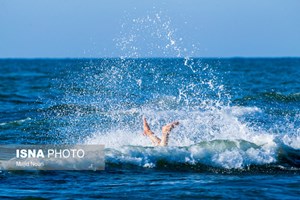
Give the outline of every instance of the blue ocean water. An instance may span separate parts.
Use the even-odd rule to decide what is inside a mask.
[[[25,199],[37,198],[50,199],[99,198],[158,198],[162,199],[189,198],[298,199],[300,192],[300,58],[241,58],[219,59],[181,58],[147,58],[143,59],[0,59],[0,124],[1,144],[105,144],[106,170],[91,172],[59,171],[14,171],[0,169],[0,198]],[[152,129],[159,137],[163,125],[177,119],[180,123],[171,133],[168,147],[152,147],[150,142],[142,133],[142,116],[146,116]]]

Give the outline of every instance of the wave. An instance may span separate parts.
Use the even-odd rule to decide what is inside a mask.
[[[161,147],[125,145],[118,148],[105,148],[105,170],[125,169],[129,170],[144,169],[164,170],[173,171],[190,171],[220,173],[276,173],[280,172],[287,173],[300,173],[300,149],[294,149],[283,144],[276,145],[270,148],[269,144],[260,145],[244,140],[214,140],[210,141],[204,141],[193,145],[180,147],[176,146]],[[51,166],[57,168],[63,168],[64,165],[70,165],[73,169],[77,169],[83,166],[90,166],[86,163],[101,163],[97,154],[93,154],[83,161],[79,160],[75,160],[58,162],[53,162]],[[11,170],[11,163],[3,164],[1,170]],[[43,166],[38,169],[43,170]]]
[[[296,134],[287,133],[284,136],[258,126],[254,126],[244,121],[243,116],[251,115],[263,112],[262,110],[256,107],[226,106],[219,108],[202,110],[178,110],[156,111],[149,109],[135,110],[135,114],[139,116],[145,115],[149,117],[149,123],[155,133],[160,133],[157,124],[161,124],[165,123],[165,119],[171,120],[179,119],[181,125],[172,131],[168,147],[149,147],[150,141],[141,134],[142,130],[131,127],[123,127],[117,124],[115,129],[107,132],[100,131],[96,132],[83,141],[87,144],[105,144],[106,163],[108,168],[144,168],[205,171],[220,172],[246,171],[251,172],[256,171],[260,172],[277,171],[295,171],[300,172],[300,151],[298,143],[299,139]]]
[[[212,141],[206,141],[189,146],[181,147],[155,147],[133,146],[124,146],[119,149],[109,148],[105,150],[107,168],[129,168],[149,168],[175,170],[185,170],[208,171],[216,172],[237,171],[275,171],[295,171],[300,172],[300,150],[293,149],[289,147],[282,145],[278,148],[269,149],[264,145],[259,145],[243,140],[214,140]]]
[[[29,117],[26,118],[17,120],[6,122],[4,122],[0,123],[0,126],[13,125],[19,125],[27,121],[31,120],[31,118]]]
[[[300,102],[300,93],[284,94],[279,93],[275,92],[264,92],[266,93],[261,93],[257,95],[250,96],[246,96],[240,99],[236,99],[235,102],[241,103],[250,102],[248,101],[264,100],[270,102],[282,102],[286,103],[295,102]]]

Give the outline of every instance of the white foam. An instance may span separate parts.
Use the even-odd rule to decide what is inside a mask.
[[[225,106],[220,109],[196,110],[187,111],[185,110],[177,110],[157,111],[146,108],[140,109],[132,109],[139,117],[143,115],[148,116],[149,126],[153,127],[153,131],[160,137],[160,129],[162,121],[180,119],[180,125],[172,131],[170,136],[169,147],[161,147],[149,148],[151,144],[150,140],[146,137],[142,135],[142,120],[139,125],[140,130],[136,127],[123,129],[120,126],[113,130],[104,133],[100,131],[96,132],[86,139],[84,143],[91,144],[105,144],[106,148],[112,148],[117,151],[109,151],[107,155],[108,162],[127,163],[143,167],[155,167],[158,160],[162,159],[172,163],[184,163],[195,164],[199,163],[226,168],[242,168],[251,164],[262,164],[276,162],[276,154],[277,144],[274,142],[275,138],[274,134],[261,130],[256,130],[246,125],[248,124],[239,120],[240,115],[261,111],[255,107],[241,107],[235,106],[233,107]],[[221,140],[234,143],[234,148],[225,143],[211,143],[207,146],[193,145],[205,141],[213,141],[216,140]],[[257,145],[257,148],[251,147],[252,143]],[[246,141],[246,145],[239,141]],[[192,146],[187,148],[180,148],[180,147]],[[127,146],[132,145],[139,147]]]
[[[212,141],[205,144],[199,144],[187,148],[173,147],[147,147],[123,146],[117,150],[119,151],[108,149],[106,153],[106,160],[110,163],[128,164],[150,168],[157,167],[158,162],[161,161],[174,165],[183,163],[193,165],[201,164],[218,167],[226,168],[230,169],[235,168],[243,168],[253,164],[258,164],[258,165],[271,163],[276,161],[275,152],[271,152],[266,151],[262,148],[257,148],[244,146],[236,141],[232,143],[228,141],[220,142],[216,141]],[[235,142],[237,146],[233,145]],[[240,144],[242,147],[238,147]]]
[[[206,124],[209,117],[203,119],[199,122],[199,118],[195,118],[193,122],[198,122],[201,124],[196,124],[193,130],[188,118],[181,122],[181,128],[175,129],[170,137],[170,147],[161,147],[149,148],[151,145],[149,139],[142,135],[142,132],[135,132],[125,131],[120,129],[107,133],[96,132],[84,142],[88,144],[105,144],[106,148],[112,148],[116,150],[106,154],[108,162],[126,163],[144,167],[155,167],[157,162],[162,159],[170,163],[182,163],[197,164],[199,163],[226,168],[241,168],[253,164],[262,164],[271,163],[276,161],[276,149],[277,145],[274,141],[274,136],[266,133],[256,133],[240,122],[236,119],[226,127],[219,127],[214,130],[212,135],[207,136],[204,132],[210,128],[198,130],[202,123]],[[192,146],[188,148],[179,148],[182,146],[188,146],[203,141],[221,140],[235,142],[236,147],[232,148],[222,144],[218,145],[213,143],[207,146]],[[241,139],[258,145],[258,148],[249,148],[238,142]],[[213,126],[223,126],[222,120],[211,124]],[[199,137],[191,132],[187,132],[186,128],[200,133]],[[227,122],[233,118],[221,118]],[[139,147],[125,146],[127,145],[135,145]],[[181,129],[186,132],[180,133]],[[238,131],[236,134],[232,131]]]
[[[20,124],[27,121],[31,120],[31,118],[27,117],[28,118],[13,121],[8,122],[4,122],[0,123],[0,126],[4,126],[10,124]]]
[[[282,139],[282,140],[284,144],[289,146],[295,149],[300,149],[300,136],[299,132],[300,133],[300,129],[298,129],[299,131],[298,133],[297,131],[296,135],[291,135],[293,136],[288,135],[284,135]]]

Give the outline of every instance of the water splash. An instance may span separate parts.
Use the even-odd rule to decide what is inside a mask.
[[[160,12],[149,14],[144,17],[130,20],[122,25],[121,37],[115,40],[117,44],[124,54],[120,59],[102,59],[94,63],[88,63],[83,66],[80,74],[72,73],[70,81],[62,85],[67,88],[64,101],[68,106],[73,105],[71,114],[64,108],[58,111],[59,115],[67,118],[68,126],[60,131],[70,136],[66,141],[70,142],[70,137],[74,139],[75,143],[100,144],[106,144],[108,162],[116,163],[117,162],[133,164],[144,167],[156,167],[160,159],[170,162],[180,159],[183,163],[212,165],[217,167],[232,168],[242,168],[252,164],[268,164],[276,161],[278,145],[277,139],[278,135],[271,130],[265,129],[254,123],[247,122],[247,116],[264,112],[261,108],[233,105],[230,94],[223,83],[224,73],[219,75],[216,68],[200,59],[190,57],[187,48],[183,47],[183,39],[176,36],[176,29],[172,28],[170,19]],[[142,116],[146,116],[153,131],[160,136],[162,126],[170,121],[179,120],[181,125],[171,132],[169,148],[151,149],[149,140],[142,135]],[[150,57],[157,51],[161,55],[175,58],[139,58],[145,53]],[[290,135],[284,137],[282,141],[286,144],[297,147]],[[201,142],[208,142],[206,145],[198,147]]]
[[[133,19],[129,16],[125,19],[121,26],[122,30],[120,32],[121,37],[117,37],[115,40],[117,48],[120,49],[123,54],[120,58],[128,58],[151,57],[178,57],[192,56],[196,48],[192,45],[192,50],[190,51],[183,45],[184,41],[183,37],[180,37],[177,29],[172,26],[172,22],[171,18],[166,15],[161,11],[157,11],[153,10],[147,14],[143,17],[133,18]]]

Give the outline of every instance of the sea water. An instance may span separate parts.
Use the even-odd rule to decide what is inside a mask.
[[[0,59],[0,144],[105,144],[105,170],[92,172],[58,171],[14,171],[0,169],[0,198],[55,198],[59,199],[90,198],[141,198],[238,198],[297,199],[300,195],[300,65],[300,58],[241,58],[219,59],[184,58],[156,58],[122,59]],[[142,124],[142,117],[146,117],[154,133],[161,138],[161,127],[167,123],[178,120],[181,124],[170,133],[169,147],[153,147],[149,139],[143,135]]]

